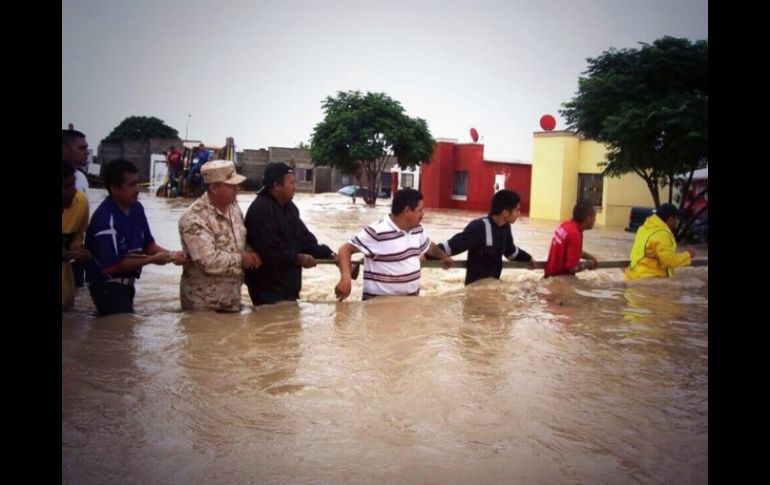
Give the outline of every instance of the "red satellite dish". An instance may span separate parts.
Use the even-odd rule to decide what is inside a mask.
[[[471,128],[470,130],[470,134],[473,141],[473,142],[477,142],[479,137],[477,130],[475,128]]]
[[[544,131],[550,131],[555,128],[556,122],[553,116],[547,114],[540,117],[540,125]]]

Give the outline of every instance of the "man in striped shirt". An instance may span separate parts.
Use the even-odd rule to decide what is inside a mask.
[[[420,222],[424,214],[423,197],[419,191],[412,189],[401,189],[394,194],[390,215],[366,227],[338,249],[338,258],[341,277],[335,288],[335,296],[341,301],[348,297],[351,291],[351,255],[361,251],[364,255],[364,277],[363,300],[382,295],[415,295],[419,294],[420,262],[421,255],[426,254],[441,260],[445,269],[451,267],[453,261],[449,255],[434,244],[425,234]]]

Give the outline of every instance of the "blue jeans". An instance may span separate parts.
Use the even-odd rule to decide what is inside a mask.
[[[187,175],[186,182],[187,180],[187,186],[192,189],[193,187],[193,180],[194,176],[196,173],[200,173],[200,171],[202,164],[198,163],[191,167]]]

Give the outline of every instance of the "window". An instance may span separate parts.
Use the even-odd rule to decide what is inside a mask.
[[[458,172],[453,172],[452,187],[452,196],[467,196],[468,172],[466,171],[462,171]]]
[[[583,203],[595,206],[602,206],[603,178],[601,174],[578,174],[578,186],[577,203]]]
[[[313,169],[300,168],[296,170],[296,180],[299,182],[312,182],[313,179],[312,176]]]
[[[414,174],[402,173],[401,176],[401,187],[404,188],[414,188]]]

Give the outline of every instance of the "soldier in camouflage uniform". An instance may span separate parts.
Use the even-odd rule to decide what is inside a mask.
[[[201,170],[207,191],[184,213],[179,222],[179,230],[183,248],[188,257],[184,265],[180,286],[181,305],[183,309],[207,310],[229,312],[238,312],[241,308],[241,290],[244,268],[258,268],[261,262],[260,256],[245,247],[246,231],[241,210],[236,202],[238,187],[246,178],[237,174],[232,161],[216,160],[204,164]]]

